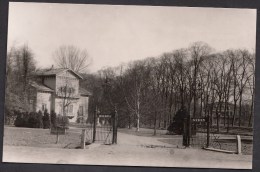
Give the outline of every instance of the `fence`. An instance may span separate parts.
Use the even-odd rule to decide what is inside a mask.
[[[211,126],[210,123],[210,118],[208,117],[196,118],[191,118],[189,115],[187,119],[186,117],[184,120],[183,141],[183,145],[187,147],[204,148],[211,150],[228,152],[229,153],[236,153],[240,154],[242,152],[246,152],[242,150],[245,149],[245,146],[242,147],[241,137],[238,135],[227,135],[219,134],[215,127]]]

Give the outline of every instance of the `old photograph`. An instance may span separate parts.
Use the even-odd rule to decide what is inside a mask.
[[[16,163],[66,164],[89,165],[169,167],[244,169],[252,169],[255,83],[256,9],[164,6],[49,3],[9,2],[9,9],[4,112],[3,162]]]

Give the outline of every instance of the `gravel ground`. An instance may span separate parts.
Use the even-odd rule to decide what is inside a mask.
[[[62,149],[67,146],[69,148],[70,144],[72,148],[79,144],[80,140],[80,129],[76,130],[76,129],[69,130],[67,135],[60,138],[60,144],[55,144],[56,139],[55,135],[50,135],[49,130],[5,127],[4,134],[3,162],[33,163],[64,164],[104,165],[137,166],[175,167],[186,167],[209,168],[224,168],[247,169],[252,169],[252,156],[248,155],[243,155],[227,154],[203,150],[201,149],[189,149],[177,148],[177,144],[173,143],[180,143],[180,137],[176,135],[176,138],[160,137],[154,137],[140,136],[118,132],[118,145],[110,145],[92,144],[87,146],[85,150],[80,149]]]
[[[65,164],[99,165],[108,165],[131,166],[143,166],[166,167],[177,167],[200,168],[222,168],[245,169],[252,169],[252,156],[227,154],[208,151],[197,149],[182,149],[167,147],[168,146],[163,147],[158,145],[148,146],[150,142],[148,139],[143,142],[137,142],[141,138],[136,138],[137,136],[130,137],[121,133],[119,133],[120,138],[125,141],[120,142],[116,145],[109,145],[111,146],[93,144],[88,146],[85,150],[79,149],[42,148],[23,146],[4,146],[3,155],[3,161],[6,162],[31,163]]]
[[[76,130],[76,129],[71,130],[71,129],[67,130],[67,134],[65,135],[60,135],[58,144],[56,144],[56,135],[51,135],[49,129],[43,129],[25,128],[9,127],[5,127],[4,130],[4,145],[17,146],[23,146],[40,147],[44,147],[49,148],[53,147],[58,148],[74,148],[79,146],[80,144],[80,139],[81,131],[80,129]]]

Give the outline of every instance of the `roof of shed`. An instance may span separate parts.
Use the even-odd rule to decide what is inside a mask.
[[[81,76],[72,70],[67,68],[52,68],[48,69],[43,69],[36,72],[36,75],[41,76],[56,76],[56,75],[65,71],[69,71],[77,77],[81,79],[82,79],[82,76]]]
[[[35,88],[36,88],[37,91],[54,92],[55,91],[50,88],[40,83],[32,82],[31,81],[30,85]]]
[[[86,96],[90,96],[92,94],[90,92],[85,89],[81,87],[80,86],[79,93],[80,91],[80,95]]]

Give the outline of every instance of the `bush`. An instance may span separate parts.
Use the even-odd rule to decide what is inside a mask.
[[[14,125],[14,123],[16,116],[14,111],[9,109],[10,108],[5,108],[4,123],[6,125]]]
[[[37,128],[43,128],[43,115],[41,110],[39,110],[36,116],[37,124]]]
[[[31,113],[25,112],[16,111],[16,113],[15,111],[17,117],[16,118],[14,124],[16,127],[20,127],[37,128],[43,128],[43,123],[42,114],[40,110],[38,113],[34,112],[29,112]]]
[[[34,128],[38,128],[38,122],[39,124],[37,117],[37,113],[33,112],[32,111],[29,115],[29,117],[27,123],[25,127]]]
[[[15,112],[17,117],[16,118],[14,124],[16,127],[24,127],[24,120],[22,116],[22,113],[19,111],[17,111]]]
[[[69,120],[67,116],[64,116],[58,115],[56,119],[56,126],[68,129],[69,127],[68,128],[69,124]]]
[[[51,126],[56,127],[56,120],[57,116],[55,112],[53,111],[51,111],[51,120],[50,118],[51,122]]]
[[[188,113],[185,107],[181,107],[181,109],[179,109],[173,119],[173,121],[167,129],[170,135],[171,134],[179,134],[179,135],[183,134],[184,119],[187,118],[188,114]]]
[[[50,128],[50,123],[52,127],[57,127],[57,126],[68,129],[69,121],[68,117],[64,116],[57,116],[55,112],[53,111],[52,111],[50,116],[46,109],[44,112],[44,116],[43,116],[41,111],[37,112],[39,113],[33,112],[29,112],[31,113],[26,112],[22,112],[18,111],[15,112],[16,116],[17,116],[14,123],[16,127],[20,127],[39,128]]]
[[[42,117],[43,125],[44,130],[45,129],[50,128],[50,116],[47,110],[48,109],[45,109],[43,119]]]

